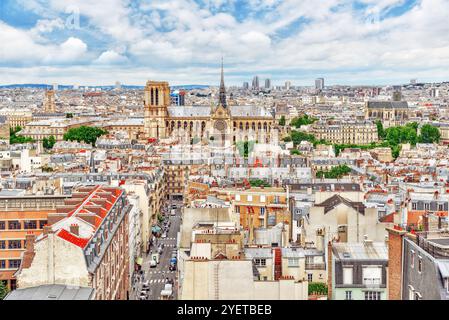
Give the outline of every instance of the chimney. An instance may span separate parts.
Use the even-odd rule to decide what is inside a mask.
[[[53,228],[49,225],[45,225],[43,228],[43,234],[46,235],[53,232],[52,229]]]
[[[32,262],[35,255],[34,244],[36,236],[31,231],[26,234],[25,240],[26,238],[26,249],[23,255],[22,263],[21,265],[21,269],[26,269],[30,267]]]
[[[75,235],[78,236],[79,236],[79,225],[77,224],[71,224],[70,227],[70,232]]]
[[[405,231],[391,228],[386,228],[388,235],[388,270],[387,277],[388,299],[391,300],[401,300],[402,296],[401,294],[402,286],[402,277],[403,271],[402,267],[403,257],[403,238],[406,232]]]

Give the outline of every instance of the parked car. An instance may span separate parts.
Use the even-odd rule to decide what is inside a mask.
[[[157,266],[157,262],[154,260],[150,260],[150,268],[155,268]]]

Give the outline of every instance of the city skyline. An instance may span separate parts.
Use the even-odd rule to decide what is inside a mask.
[[[445,14],[449,9],[449,2],[442,0],[408,0],[360,1],[336,0],[319,2],[262,0],[242,1],[231,0],[207,1],[180,0],[172,1],[97,1],[91,4],[81,1],[25,0],[17,1],[5,0],[0,6],[0,41],[9,44],[0,51],[0,64],[1,84],[42,83],[78,84],[87,86],[112,84],[116,81],[129,85],[143,85],[147,79],[168,80],[174,85],[196,84],[217,86],[221,56],[224,56],[227,86],[241,86],[244,81],[249,82],[256,74],[261,79],[270,78],[273,85],[281,85],[288,81],[294,86],[313,86],[314,79],[321,77],[326,79],[326,85],[381,85],[404,84],[415,78],[422,82],[441,82],[449,79],[448,68],[449,40],[438,36],[449,32]]]

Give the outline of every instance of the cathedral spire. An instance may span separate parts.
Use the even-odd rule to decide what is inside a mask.
[[[226,96],[226,91],[224,81],[224,73],[223,62],[223,58],[222,56],[221,73],[221,79],[219,93],[219,103],[222,107],[226,108],[227,107]]]

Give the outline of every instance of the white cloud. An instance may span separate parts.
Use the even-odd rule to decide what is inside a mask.
[[[242,22],[233,14],[234,0],[204,0],[200,3],[190,0],[141,0],[139,12],[132,8],[130,0],[67,1],[49,0],[48,9],[54,14],[62,14],[63,20],[66,6],[77,6],[81,15],[89,20],[87,25],[81,25],[81,29],[99,33],[97,37],[108,39],[107,49],[101,48],[94,54],[89,52],[86,44],[76,35],[61,44],[44,45],[46,34],[61,27],[61,22],[58,18],[44,19],[37,23],[34,32],[15,29],[0,22],[0,41],[10,44],[0,51],[3,65],[20,61],[33,62],[40,65],[72,61],[85,63],[89,56],[94,66],[101,65],[113,65],[110,70],[130,61],[137,66],[132,70],[127,64],[126,75],[141,73],[140,69],[147,69],[159,74],[173,77],[165,80],[174,81],[182,80],[186,71],[190,73],[190,83],[209,79],[213,84],[221,56],[224,55],[228,71],[273,74],[286,74],[287,78],[295,79],[297,73],[309,74],[312,82],[314,73],[327,76],[344,83],[365,77],[374,83],[379,79],[397,79],[399,74],[406,77],[433,76],[438,68],[449,77],[449,46],[447,14],[449,10],[449,0],[422,0],[411,10],[401,16],[378,19],[376,12],[384,13],[393,8],[404,4],[405,0],[358,0],[368,5],[366,11],[354,11],[351,0],[251,0],[246,3],[252,10]],[[38,13],[45,0],[33,0],[28,3]],[[229,81],[241,81],[241,77],[235,76]],[[306,22],[296,26],[299,18]],[[226,8],[220,12],[215,12],[217,8]]]
[[[93,62],[97,64],[107,65],[122,64],[128,62],[128,58],[112,50],[109,50],[104,52]]]

